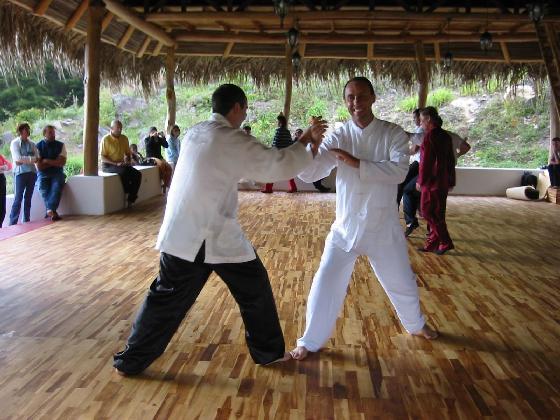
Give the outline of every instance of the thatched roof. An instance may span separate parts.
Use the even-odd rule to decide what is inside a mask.
[[[522,2],[514,0],[488,1],[471,0],[468,8],[458,1],[424,0],[420,9],[416,0],[386,1],[292,1],[283,24],[274,12],[273,1],[243,0],[215,1],[153,0],[149,1],[107,0],[102,36],[102,80],[111,83],[134,83],[149,89],[160,80],[168,44],[172,42],[177,60],[177,79],[185,81],[208,81],[223,76],[250,77],[259,84],[283,79],[286,65],[286,29],[296,25],[300,34],[298,50],[304,60],[297,76],[300,80],[313,77],[328,78],[347,74],[366,73],[391,78],[399,84],[408,85],[415,83],[418,69],[418,45],[422,49],[428,72],[438,72],[441,58],[448,50],[454,54],[454,64],[449,71],[465,80],[479,80],[495,75],[511,83],[525,75],[541,78],[546,75],[534,27]],[[87,15],[86,0],[0,0],[0,73],[11,74],[49,62],[82,75]],[[550,1],[544,18],[557,36],[560,26],[560,2]],[[491,32],[495,42],[488,51],[481,51],[479,37],[484,30]]]

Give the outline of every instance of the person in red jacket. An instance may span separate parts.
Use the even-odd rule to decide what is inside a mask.
[[[455,160],[451,137],[441,127],[441,119],[433,106],[421,110],[420,118],[422,127],[425,133],[421,148],[421,155],[417,187],[421,194],[421,211],[428,224],[430,233],[424,245],[420,250],[424,252],[434,252],[440,256],[455,247],[449,235],[445,219],[446,203],[448,193],[455,185]]]

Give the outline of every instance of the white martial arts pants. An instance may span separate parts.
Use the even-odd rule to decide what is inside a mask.
[[[341,310],[356,259],[360,255],[367,255],[374,271],[394,307],[403,326],[410,334],[420,331],[426,322],[421,312],[416,277],[411,268],[404,237],[391,243],[377,244],[369,242],[365,238],[359,241],[354,248],[347,252],[335,244],[330,233],[326,240],[325,247],[318,270],[314,277],[307,303],[306,318],[306,328],[303,336],[297,342],[297,346],[303,346],[310,351],[314,352],[319,350],[329,338],[334,328],[337,317]]]

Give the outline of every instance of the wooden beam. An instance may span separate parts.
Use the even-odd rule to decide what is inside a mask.
[[[323,11],[296,11],[289,14],[287,19],[297,20],[301,22],[306,21],[356,20],[361,21],[373,20],[378,21],[408,21],[441,22],[451,19],[455,22],[474,23],[482,23],[487,21],[500,22],[527,23],[527,15],[501,14],[495,13],[489,14],[479,13],[446,12],[428,13],[383,11],[353,10]],[[268,22],[278,22],[278,16],[272,12],[198,12],[192,11],[187,13],[159,13],[147,14],[145,18],[147,22],[163,23],[168,22],[190,22],[196,25],[199,22],[203,22],[219,20],[228,23],[259,21]],[[544,17],[544,22],[560,22],[560,15],[549,15]]]
[[[551,140],[556,137],[560,137],[560,112],[558,112],[552,93],[550,96],[550,138]],[[552,148],[552,141],[551,146]]]
[[[235,44],[234,42],[229,42],[226,47],[224,51],[223,56],[224,58],[228,58],[230,55],[233,48]]]
[[[443,38],[439,35],[390,35],[378,36],[370,34],[351,34],[335,33],[320,34],[301,34],[300,42],[329,45],[352,44],[367,44],[371,42],[378,44],[407,44],[416,42],[431,43],[439,42],[443,39],[450,42],[479,42],[480,34],[476,33],[465,35],[448,35]],[[285,42],[286,38],[284,33],[262,33],[246,32],[240,33],[216,31],[184,31],[176,33],[175,38],[176,42],[194,42],[227,43],[231,42],[242,43],[267,44],[280,44]],[[516,43],[537,42],[536,34],[497,34],[493,36],[494,42],[509,42]]]
[[[306,59],[328,59],[355,60],[362,61],[367,60],[365,53],[363,56],[355,55],[333,54],[323,53],[311,55],[306,54]],[[503,58],[480,57],[454,56],[454,62],[469,62],[504,63]],[[377,54],[373,57],[375,61],[397,61],[416,62],[415,56],[397,55],[385,55]],[[285,54],[269,53],[256,54],[254,53],[231,53],[229,57],[252,58],[285,58]],[[176,56],[187,57],[223,57],[223,52],[201,53],[176,53]],[[521,64],[543,64],[543,58],[536,59],[512,59],[510,63]],[[426,57],[427,62],[435,62],[435,57]]]
[[[372,43],[368,43],[367,46],[367,59],[368,61],[372,61],[374,58],[374,44]]]
[[[152,53],[153,56],[158,56],[160,53],[163,47],[163,43],[159,42],[158,42],[153,52]]]
[[[284,109],[283,113],[287,121],[289,121],[292,93],[293,74],[292,57],[292,51],[289,45],[286,45],[286,58],[285,81],[285,96]]]
[[[114,0],[104,0],[107,9],[119,18],[152,38],[161,42],[166,46],[175,47],[175,40],[168,35],[167,33],[157,26],[142,19],[134,12],[120,3]]]
[[[110,12],[107,12],[103,19],[102,24],[102,32],[104,32],[111,22],[113,20],[114,14]]]
[[[166,133],[170,135],[172,127],[176,124],[176,112],[177,108],[175,88],[174,84],[176,63],[175,56],[175,48],[168,48],[165,60],[165,69],[166,91],[167,110],[166,121]]]
[[[132,25],[127,28],[127,29],[117,44],[117,47],[123,49],[128,42],[133,33],[135,29]]]
[[[68,31],[74,28],[77,23],[81,18],[87,9],[89,4],[89,0],[83,0],[80,4],[75,10],[71,16],[67,21],[64,27],[65,31]]]
[[[85,65],[84,86],[85,90],[84,107],[84,121],[83,142],[84,164],[84,175],[89,176],[98,176],[98,142],[99,120],[99,107],[101,56],[100,54],[101,46],[101,26],[105,8],[98,3],[89,6],[86,46],[85,51]]]
[[[150,37],[148,36],[146,36],[138,51],[137,56],[137,58],[142,58],[145,53],[151,41]]]
[[[36,5],[34,8],[34,14],[38,15],[39,16],[43,16],[46,12],[53,0],[40,0]]]
[[[500,45],[503,56],[506,63],[509,64],[511,63],[511,58],[506,42],[500,42]]]
[[[434,45],[434,57],[436,64],[442,63],[441,62],[441,53],[440,44],[439,42],[435,42]]]

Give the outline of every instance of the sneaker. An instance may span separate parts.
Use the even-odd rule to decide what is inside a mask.
[[[417,223],[413,223],[409,225],[408,225],[404,233],[405,237],[409,237],[412,233],[413,231],[419,227],[419,224]]]

